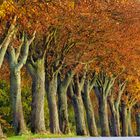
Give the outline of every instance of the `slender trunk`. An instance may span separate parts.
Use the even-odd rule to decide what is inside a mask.
[[[89,94],[89,92],[83,92],[83,97],[82,95],[83,99],[83,102],[85,107],[87,120],[88,128],[89,132],[91,136],[98,136],[98,133],[96,124],[95,117],[94,113],[93,108]]]
[[[137,113],[136,116],[136,120],[137,132],[137,136],[140,136],[140,113]]]
[[[101,130],[102,132],[101,131],[102,135],[103,136],[110,136],[109,124],[108,117],[108,113],[107,100],[105,96],[104,98],[100,98],[99,101],[99,112],[100,118]]]
[[[45,125],[44,112],[44,104],[45,88],[45,72],[44,63],[44,59],[39,59],[33,64],[36,66],[33,66],[29,64],[28,67],[27,67],[31,75],[32,79],[32,103],[31,120],[31,128],[32,132],[37,133],[42,133],[46,131]]]
[[[5,54],[10,43],[15,32],[15,25],[14,25],[16,20],[15,16],[13,22],[11,25],[6,36],[3,41],[0,45],[0,68],[1,68],[4,58]]]
[[[72,99],[74,109],[75,115],[76,127],[76,131],[77,135],[87,135],[86,125],[84,115],[85,115],[84,112],[83,102],[82,99],[81,94],[77,95],[74,95]]]
[[[120,125],[120,116],[119,107],[117,107],[116,112],[116,127],[117,125],[116,130],[116,136],[121,136]]]
[[[131,114],[131,109],[130,107],[127,111],[128,119],[128,135],[130,136],[134,136],[133,133],[132,125]]]
[[[46,78],[46,86],[47,96],[49,109],[50,121],[50,129],[51,133],[58,134],[56,133],[60,133],[59,120],[58,115],[57,100],[57,96],[56,98],[57,92],[57,74],[56,74],[48,81]]]
[[[10,70],[10,92],[12,99],[13,116],[13,123],[16,135],[17,134],[22,134],[27,133],[27,130],[24,118],[23,111],[22,103],[21,98],[21,83],[20,70],[18,70],[15,68],[14,68]]]
[[[121,116],[122,114],[122,136],[128,136],[128,117],[127,119],[128,115],[127,112],[127,108],[125,104],[123,102],[121,108],[122,106]]]
[[[114,104],[113,100],[109,99],[109,104],[111,113],[112,127],[113,131],[112,129],[113,135],[114,136],[121,136],[120,129],[120,118],[119,109],[117,105],[115,107],[115,102]]]
[[[0,49],[0,69],[2,65],[2,62],[3,64],[5,54],[8,47],[9,46],[6,46]]]
[[[111,113],[111,126],[110,127],[111,135],[116,136],[116,120],[115,115],[116,117],[116,111],[112,100],[109,98],[109,101],[108,99],[109,102],[108,101],[110,109]]]

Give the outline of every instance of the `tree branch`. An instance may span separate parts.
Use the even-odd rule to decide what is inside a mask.
[[[97,77],[96,73],[95,73],[90,83],[90,86],[89,91],[91,91],[92,90],[94,85],[95,85],[97,78]]]
[[[9,57],[9,59],[11,64],[13,65],[14,62],[15,64],[15,50],[12,45],[11,47],[10,45],[9,51],[8,49],[10,59]]]
[[[33,36],[28,42],[27,37],[26,35],[24,38],[24,46],[23,44],[24,48],[23,55],[22,56],[19,62],[18,62],[16,67],[18,68],[16,69],[21,69],[26,62],[28,55],[29,51],[29,47],[30,45],[33,41],[35,37],[36,32],[34,32]]]
[[[21,51],[21,49],[24,43],[24,39],[25,37],[24,33],[23,33],[20,46],[17,48],[16,55],[16,56],[17,63],[19,58]]]
[[[16,17],[15,17],[12,24],[11,25],[8,31],[7,35],[3,41],[0,45],[0,69],[3,62],[6,51],[10,43],[15,32],[16,31],[15,26]]]
[[[116,102],[116,106],[120,106],[119,105],[121,101],[121,97],[125,89],[126,85],[126,81],[125,81],[121,83],[119,81],[119,89],[117,98]]]

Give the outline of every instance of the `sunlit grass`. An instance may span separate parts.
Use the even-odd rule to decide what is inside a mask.
[[[66,135],[62,135],[48,134],[42,134],[44,135],[40,134],[38,134],[32,135],[34,134],[29,134],[29,135],[15,136],[8,137],[8,140],[32,140],[34,138],[58,138],[62,137],[60,138],[64,137],[62,138],[71,137],[77,137],[73,134]]]

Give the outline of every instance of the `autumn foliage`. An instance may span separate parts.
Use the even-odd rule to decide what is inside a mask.
[[[76,105],[72,102],[76,101],[84,107],[86,101],[94,104],[94,100],[98,100],[97,106],[100,114],[108,118],[108,116],[114,117],[114,121],[121,119],[118,116],[124,113],[128,113],[126,116],[131,114],[131,111],[122,112],[125,110],[134,110],[135,105],[140,101],[140,23],[140,2],[137,0],[84,0],[49,0],[51,1],[43,0],[20,0],[16,1],[12,0],[4,0],[0,6],[0,39],[1,45],[6,36],[11,25],[15,25],[15,31],[8,46],[8,48],[4,58],[8,60],[9,52],[14,48],[15,53],[19,54],[19,59],[16,63],[20,62],[25,48],[20,48],[21,44],[25,42],[34,36],[35,38],[29,46],[28,58],[24,65],[21,74],[23,84],[28,86],[32,80],[27,73],[27,65],[30,64],[32,65],[39,62],[40,60],[44,60],[43,63],[45,74],[45,81],[46,91],[54,84],[52,91],[56,91],[56,96],[58,100],[52,98],[53,105],[59,103],[59,98],[63,100],[62,96],[59,96],[57,87],[65,87],[68,97],[65,95],[65,99]],[[120,136],[117,129],[120,129],[124,135],[132,135],[131,130],[125,133],[124,131],[126,123],[122,121],[122,127],[119,123],[116,125],[112,124],[113,131],[115,136]],[[10,68],[6,61],[4,61],[3,67],[0,71],[0,75],[9,83],[9,78]],[[94,91],[97,98],[92,100],[87,97],[85,102],[83,95],[84,96],[88,95],[92,91]],[[109,109],[112,114],[107,113],[110,111],[103,112],[102,107],[106,106],[105,102],[111,105]],[[63,84],[63,80],[67,80],[70,74],[72,78],[67,86]],[[111,136],[110,132],[106,132],[102,129],[102,136]],[[82,93],[91,86],[91,91],[87,94]],[[73,90],[79,92],[71,96],[69,91]],[[76,124],[76,130],[77,134],[85,135],[78,129]],[[105,126],[108,123],[102,123],[102,118],[100,118],[101,124]],[[64,107],[64,111],[68,114],[68,110]],[[62,101],[63,106],[67,106],[66,103]],[[59,119],[58,123],[61,129],[61,124]],[[128,119],[128,126],[132,125]],[[60,111],[60,116],[63,111],[62,107]],[[89,109],[93,108],[89,103]],[[58,132],[63,131],[58,128]],[[47,99],[49,103],[49,95]],[[56,81],[52,82],[54,78]],[[111,108],[112,105],[115,109]],[[32,98],[34,99],[35,94]],[[67,115],[63,117],[68,117]]]

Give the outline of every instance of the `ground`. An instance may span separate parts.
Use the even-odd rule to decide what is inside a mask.
[[[8,137],[8,140],[33,140],[37,138],[62,138],[73,137],[77,137],[73,134],[67,135],[54,135],[50,134],[42,135],[37,134],[35,135],[26,135],[18,136],[14,136]]]
[[[95,137],[97,138],[93,137],[78,137],[73,135],[75,134],[67,135],[56,135],[48,134],[46,135],[29,135],[17,136],[9,137],[8,140],[140,140],[140,137]]]

